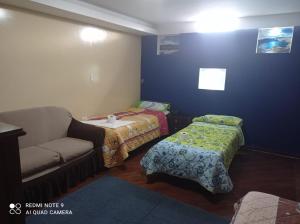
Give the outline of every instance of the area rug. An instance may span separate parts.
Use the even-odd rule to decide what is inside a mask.
[[[163,195],[137,186],[115,177],[105,176],[90,184],[68,195],[54,204],[50,204],[51,208],[37,210],[34,215],[27,216],[26,220],[26,224],[178,224],[227,224],[230,222],[222,218],[206,212],[200,209],[183,203]]]

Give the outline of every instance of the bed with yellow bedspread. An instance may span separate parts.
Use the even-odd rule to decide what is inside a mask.
[[[115,128],[110,128],[104,127],[105,131],[105,138],[104,142],[103,151],[104,166],[108,168],[114,167],[122,164],[125,159],[129,156],[129,152],[134,150],[140,146],[153,140],[161,136],[161,120],[161,116],[166,116],[161,112],[151,112],[151,114],[147,114],[145,109],[132,108],[125,112],[115,113],[118,120],[133,121],[133,123],[121,127]],[[94,117],[93,120],[98,119],[102,119],[106,117]]]

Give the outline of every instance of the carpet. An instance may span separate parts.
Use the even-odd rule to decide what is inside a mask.
[[[163,195],[134,185],[115,177],[105,176],[90,184],[70,194],[58,201],[59,208],[49,208],[46,210],[40,210],[39,212],[49,213],[47,214],[39,214],[27,216],[26,220],[26,224],[170,224],[227,224],[230,222],[222,218],[206,212],[200,209],[183,203]],[[70,210],[72,214],[53,214],[53,212],[61,212],[61,210]]]

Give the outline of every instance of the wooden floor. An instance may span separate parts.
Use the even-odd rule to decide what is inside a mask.
[[[233,215],[233,204],[250,191],[259,191],[272,194],[292,200],[300,201],[300,160],[291,158],[281,157],[277,155],[267,154],[246,149],[240,150],[234,159],[229,171],[231,177],[234,184],[234,190],[227,194],[221,194],[213,195],[205,190],[198,184],[194,182],[164,175],[157,176],[155,183],[147,184],[139,163],[142,157],[147,151],[151,145],[151,143],[135,151],[131,155],[125,162],[123,166],[110,169],[103,172],[95,178],[91,178],[70,191],[73,191],[86,184],[99,178],[104,175],[113,175],[134,184],[165,195],[200,208],[207,211],[224,217],[229,218]]]

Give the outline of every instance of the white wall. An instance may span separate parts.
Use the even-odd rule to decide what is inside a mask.
[[[78,118],[85,116],[112,112],[126,109],[140,99],[140,76],[141,42],[140,36],[107,30],[107,38],[102,42],[92,44],[84,42],[80,39],[80,32],[86,25],[28,11],[11,8],[4,8],[7,15],[5,18],[0,18],[0,111],[14,110],[23,108],[52,105],[66,107]],[[90,74],[94,74],[94,81],[91,80]]]
[[[300,13],[291,13],[289,14],[284,14],[264,16],[260,16],[246,17],[240,18],[240,24],[239,29],[248,29],[270,27],[283,26],[281,27],[288,26],[300,26]],[[161,34],[171,34],[186,33],[190,33],[197,32],[197,30],[195,26],[195,23],[191,22],[188,22],[184,23],[178,23],[164,24],[159,26],[157,31]]]

